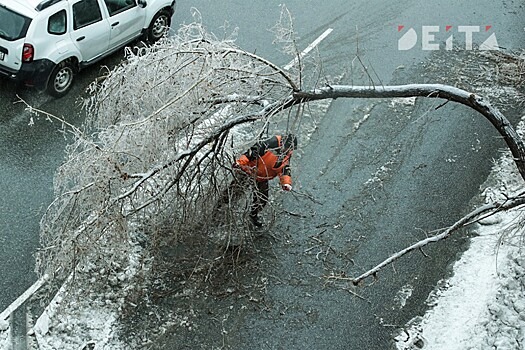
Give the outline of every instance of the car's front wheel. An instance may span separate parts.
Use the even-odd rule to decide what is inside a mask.
[[[51,95],[55,97],[61,97],[67,94],[72,86],[74,79],[74,68],[71,63],[67,61],[63,61],[57,65],[53,70],[50,76],[47,87],[47,92]]]
[[[148,39],[151,44],[157,41],[169,30],[171,22],[171,16],[169,11],[165,10],[161,10],[154,16],[148,28],[147,33]]]

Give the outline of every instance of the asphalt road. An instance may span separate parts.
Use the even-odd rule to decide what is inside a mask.
[[[69,95],[61,99],[54,99],[42,92],[18,86],[5,79],[0,79],[0,194],[2,198],[0,204],[0,311],[4,309],[30,286],[34,283],[37,277],[34,271],[35,261],[33,255],[39,244],[38,232],[40,219],[53,198],[53,177],[55,170],[64,158],[64,148],[68,142],[59,122],[46,120],[44,116],[33,115],[34,124],[30,127],[31,115],[20,101],[22,99],[32,106],[62,118],[76,125],[81,125],[83,118],[79,102],[81,96],[85,96],[85,89],[99,73],[102,66],[116,64],[121,56],[117,54],[82,72]]]
[[[424,300],[467,241],[460,239],[427,251],[431,258],[415,254],[382,274],[375,284],[345,292],[345,284],[333,284],[320,277],[329,273],[354,275],[375,264],[389,254],[431,231],[448,225],[465,211],[487,175],[491,159],[503,145],[490,126],[464,107],[448,105],[430,113],[433,102],[418,101],[414,106],[391,105],[390,101],[338,100],[332,105],[309,144],[302,146],[301,157],[295,161],[296,188],[317,198],[323,205],[291,196],[284,201],[288,210],[308,213],[308,219],[282,216],[277,225],[284,238],[273,248],[279,258],[264,266],[265,274],[280,277],[268,279],[266,302],[268,307],[263,318],[260,309],[243,308],[231,313],[231,317],[197,336],[182,336],[188,348],[223,343],[235,349],[259,348],[280,349],[385,349],[390,342],[392,329],[425,310]],[[444,26],[480,26],[479,36],[473,35],[476,44],[494,32],[500,45],[510,49],[524,47],[524,6],[518,1],[463,1],[408,1],[394,2],[337,0],[326,2],[293,0],[286,4],[295,18],[295,28],[299,35],[298,48],[306,47],[328,28],[334,29],[318,46],[325,74],[352,77],[352,61],[357,51],[376,78],[385,83],[422,82],[445,75],[451,70],[445,63],[438,74],[430,75],[418,64],[435,52],[423,50],[420,43],[412,50],[398,51],[398,40],[407,28],[414,28],[420,41],[424,25],[440,25],[435,41],[443,42],[450,36]],[[0,193],[3,198],[0,204],[0,310],[5,307],[35,280],[33,253],[38,245],[38,221],[52,198],[52,175],[63,156],[64,139],[59,126],[41,119],[32,127],[28,126],[29,116],[21,104],[16,104],[16,93],[33,105],[79,124],[82,118],[77,101],[84,88],[98,73],[98,66],[83,73],[72,93],[59,101],[27,89],[18,89],[6,80],[0,80]],[[191,21],[190,6],[199,9],[204,23],[219,37],[223,36],[225,22],[239,29],[237,45],[283,65],[291,59],[271,45],[273,36],[269,30],[279,17],[279,1],[260,2],[195,0],[190,2],[179,1],[173,26]],[[465,34],[453,32],[457,50],[464,50]],[[367,78],[356,77],[348,83],[367,83]],[[412,294],[404,303],[402,290]],[[117,57],[101,64],[113,64]],[[406,26],[399,33],[398,25]]]

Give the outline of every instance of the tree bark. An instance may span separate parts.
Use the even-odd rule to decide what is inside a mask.
[[[294,104],[310,101],[330,98],[334,99],[342,97],[345,98],[388,98],[413,97],[440,98],[463,104],[477,111],[487,118],[503,137],[507,145],[511,151],[515,162],[521,176],[525,181],[525,146],[522,140],[506,117],[496,108],[492,106],[480,96],[461,89],[450,86],[439,84],[407,84],[409,85],[386,86],[358,86],[336,85],[328,86],[308,91],[300,91],[293,94],[294,100]]]

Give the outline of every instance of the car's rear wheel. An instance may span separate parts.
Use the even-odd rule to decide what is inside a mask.
[[[147,34],[149,42],[153,43],[159,40],[169,29],[171,22],[171,16],[168,10],[161,10],[154,16],[148,28]]]
[[[71,88],[74,80],[74,68],[72,64],[67,61],[63,61],[56,66],[53,70],[50,76],[47,87],[47,92],[51,95],[55,97],[61,97],[67,94]]]

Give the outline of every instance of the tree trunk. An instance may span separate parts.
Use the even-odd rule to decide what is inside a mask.
[[[387,86],[359,86],[337,85],[329,86],[309,91],[300,91],[293,94],[294,100],[294,104],[315,100],[331,98],[335,99],[340,97],[349,98],[383,98],[416,97],[439,98],[460,103],[470,107],[480,113],[487,118],[503,137],[513,156],[514,160],[522,178],[525,180],[525,147],[522,140],[506,117],[496,108],[492,106],[480,96],[455,87],[439,84],[407,84],[409,85]]]

